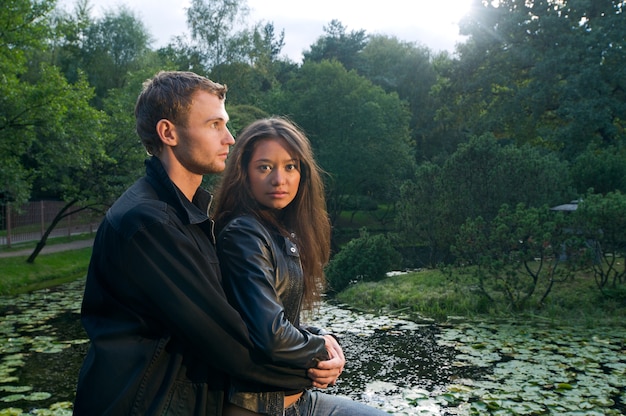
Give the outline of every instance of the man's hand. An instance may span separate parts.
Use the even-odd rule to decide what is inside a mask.
[[[326,388],[330,385],[334,385],[342,372],[345,364],[345,358],[342,349],[334,337],[328,335],[324,335],[326,349],[330,357],[330,359],[326,361],[320,361],[316,367],[308,370],[308,375],[313,381],[313,386],[319,388]]]

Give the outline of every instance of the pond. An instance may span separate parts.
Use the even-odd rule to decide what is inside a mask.
[[[339,335],[347,360],[346,369],[338,385],[330,389],[331,393],[345,395],[399,415],[456,415],[509,414],[532,415],[546,414],[623,415],[626,411],[626,328],[585,328],[505,322],[494,323],[462,322],[451,325],[416,323],[401,317],[388,317],[354,312],[342,306],[325,303],[314,323]],[[70,415],[76,379],[88,342],[79,321],[79,311],[84,281],[80,280],[56,288],[8,298],[0,297],[0,415]]]

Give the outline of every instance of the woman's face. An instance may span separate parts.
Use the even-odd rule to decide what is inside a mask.
[[[299,160],[291,155],[284,140],[271,138],[261,140],[257,143],[247,168],[251,191],[257,202],[266,207],[276,209],[283,209],[293,201],[298,192],[300,180],[300,170]]]

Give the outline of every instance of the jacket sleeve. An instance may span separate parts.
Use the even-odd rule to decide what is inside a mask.
[[[281,388],[302,388],[312,385],[303,370],[274,365],[260,355],[254,356],[254,349],[244,322],[239,314],[228,302],[221,284],[219,268],[215,251],[211,249],[211,253],[200,252],[194,238],[176,227],[162,224],[155,224],[137,233],[122,246],[116,248],[123,260],[124,285],[135,286],[117,293],[139,294],[136,299],[123,299],[120,304],[133,305],[138,316],[147,321],[146,325],[158,331],[168,331],[213,366],[235,377]]]
[[[225,289],[230,301],[240,312],[249,329],[252,342],[275,363],[302,368],[314,367],[318,361],[329,359],[322,336],[316,335],[292,325],[286,317],[284,307],[276,289],[276,274],[274,254],[271,249],[270,236],[259,224],[252,220],[242,220],[229,224],[220,234],[218,241],[218,251]]]

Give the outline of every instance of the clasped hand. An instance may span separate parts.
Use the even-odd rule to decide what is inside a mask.
[[[325,361],[320,361],[316,367],[308,369],[308,375],[313,381],[313,386],[315,387],[324,389],[335,384],[343,370],[345,363],[345,358],[341,347],[338,343],[335,338],[330,335],[324,335],[326,349],[329,355],[330,359]]]

